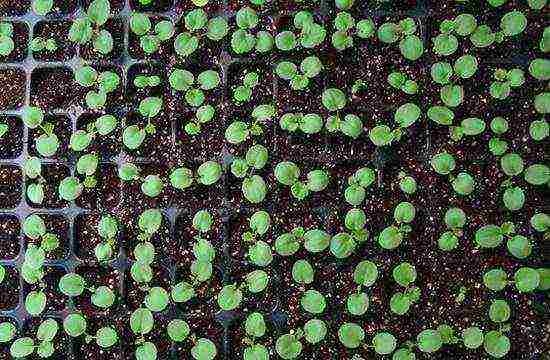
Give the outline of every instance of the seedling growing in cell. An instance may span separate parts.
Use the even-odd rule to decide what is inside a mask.
[[[264,270],[254,270],[246,275],[243,282],[226,285],[221,289],[217,296],[217,303],[221,310],[226,311],[230,311],[238,308],[241,304],[244,294],[248,292],[255,294],[263,291],[266,289],[270,279],[269,275]]]
[[[13,24],[6,22],[0,22],[0,55],[5,57],[10,55],[15,48],[15,44],[12,38],[13,34]]]
[[[217,355],[217,350],[215,345],[211,340],[204,338],[199,338],[196,334],[192,333],[190,328],[186,321],[179,319],[173,319],[167,324],[166,331],[168,336],[173,342],[180,343],[189,340],[194,344],[191,350],[191,355],[194,360],[213,360]],[[156,358],[156,348],[154,348],[154,353],[152,346],[147,346],[151,349],[145,349],[151,352],[143,355],[143,359]],[[154,346],[151,342],[150,344]]]
[[[303,90],[307,89],[311,79],[317,76],[322,71],[323,65],[317,56],[309,56],[302,60],[299,68],[293,63],[289,61],[283,61],[276,65],[275,71],[278,76],[284,80],[290,81],[290,85],[293,90]]]
[[[325,321],[314,318],[305,323],[303,327],[291,330],[290,332],[279,336],[275,345],[276,354],[283,359],[295,359],[300,357],[303,347],[302,339],[312,345],[317,344],[324,340],[328,332],[328,327]]]
[[[343,134],[353,139],[357,139],[363,132],[363,123],[359,116],[352,114],[347,114],[342,118],[338,115],[330,115],[327,119],[325,125],[326,128],[329,133],[341,132]]]
[[[380,246],[385,249],[391,250],[397,248],[402,242],[405,236],[413,230],[409,224],[413,221],[416,214],[416,210],[413,204],[409,202],[401,202],[394,208],[394,218],[395,224],[384,228],[379,234],[377,238]]]
[[[445,232],[439,237],[438,241],[438,245],[441,250],[446,251],[451,251],[455,249],[458,245],[459,238],[464,234],[462,230],[466,222],[466,215],[462,209],[454,207],[456,208],[449,208],[445,214],[444,219],[446,226],[449,230]]]
[[[51,38],[47,39],[42,37],[36,37],[31,41],[30,45],[30,49],[34,52],[40,52],[44,51],[51,52],[55,52],[58,48],[55,39]]]
[[[258,344],[257,340],[264,336],[266,331],[266,326],[264,317],[261,313],[253,312],[248,315],[244,324],[244,328],[247,336],[243,339],[243,343],[247,345],[243,353],[243,360],[264,359],[269,359],[269,351],[267,347],[262,344]]]
[[[366,190],[373,184],[376,179],[376,173],[371,169],[367,167],[364,167],[357,170],[352,176],[348,177],[347,181],[348,185],[345,190],[344,195],[345,201],[354,206],[358,206],[364,201],[366,194]]]
[[[391,72],[387,78],[388,84],[394,88],[399,89],[405,93],[411,95],[416,94],[418,90],[418,86],[417,82],[407,77],[407,75],[403,73],[399,72]]]
[[[493,98],[501,100],[506,99],[510,94],[511,88],[516,87],[520,87],[525,82],[524,71],[518,68],[508,70],[500,68],[496,69],[493,76],[495,81],[491,83],[490,88],[490,93]]]
[[[413,194],[416,192],[417,188],[417,183],[415,179],[411,176],[402,171],[400,171],[398,175],[400,189],[406,194]]]
[[[142,89],[150,87],[156,87],[156,86],[160,85],[161,80],[159,76],[155,75],[140,74],[135,77],[133,83],[137,88]]]
[[[232,144],[239,144],[247,140],[252,136],[263,136],[265,124],[275,116],[277,112],[276,108],[270,104],[263,104],[255,107],[251,113],[252,120],[248,123],[241,120],[235,120],[226,128],[225,137],[228,142]]]
[[[421,293],[420,287],[415,286],[411,286],[414,282],[416,280],[417,274],[415,267],[407,262],[404,262],[394,267],[392,274],[394,280],[401,286],[405,288],[404,291],[397,292],[390,298],[390,308],[393,313],[400,315],[406,314],[411,306],[419,300]]]
[[[295,32],[288,30],[282,31],[277,34],[275,38],[275,45],[277,49],[286,52],[293,50],[300,46],[304,48],[313,48],[318,46],[323,43],[326,37],[326,31],[322,25],[316,23],[311,12],[307,11],[299,11],[295,13],[292,24],[299,32],[297,35]]]
[[[204,41],[204,37],[212,41],[220,41],[226,36],[229,30],[229,27],[225,18],[220,16],[209,19],[207,13],[202,9],[198,8],[187,13],[184,18],[184,24],[186,31],[177,35],[174,41],[174,49],[177,54],[182,57],[187,57],[194,53],[199,47],[201,41]]]
[[[330,251],[336,258],[341,259],[346,258],[355,252],[358,245],[365,242],[368,238],[369,234],[365,227],[367,222],[366,215],[363,210],[355,208],[348,211],[345,217],[345,227],[348,232],[342,232],[337,234],[331,238],[330,247]]]
[[[119,75],[111,71],[106,71],[99,73],[91,66],[82,66],[75,71],[75,80],[79,85],[92,89],[88,91],[85,98],[86,104],[91,110],[100,110],[104,108],[106,103],[108,94],[115,91],[120,83],[120,79]]]
[[[185,92],[185,98],[187,105],[196,110],[195,118],[185,125],[184,129],[188,135],[196,135],[200,133],[201,129],[201,124],[205,124],[213,119],[216,111],[212,105],[204,104],[206,97],[205,92],[215,90],[220,84],[221,78],[217,71],[211,70],[206,70],[200,73],[196,79],[192,73],[186,70],[174,69],[169,76],[169,81],[171,86],[174,91],[180,91]]]
[[[266,52],[272,49],[274,41],[272,36],[269,32],[257,29],[259,18],[255,10],[247,6],[245,6],[238,10],[235,17],[237,28],[231,35],[231,49],[237,54],[245,54],[253,51],[254,50],[258,52]],[[225,31],[228,32],[228,26]]]
[[[318,192],[324,190],[328,185],[330,179],[329,175],[326,171],[317,169],[309,172],[307,175],[307,181],[300,181],[300,170],[297,165],[289,161],[281,162],[277,164],[274,170],[274,175],[280,184],[290,187],[292,196],[299,200],[303,200],[308,196],[310,192]]]
[[[130,30],[140,38],[140,47],[147,56],[158,51],[162,43],[170,39],[174,36],[175,32],[174,24],[169,20],[162,20],[156,23],[153,29],[153,27],[150,18],[147,14],[139,13],[133,13],[130,18]]]
[[[514,284],[517,291],[524,293],[532,292],[538,290],[543,290],[547,286],[540,281],[544,279],[544,275],[545,273],[529,267],[522,267],[515,271],[513,280],[508,280],[508,274],[503,270],[499,268],[495,268],[488,271],[483,275],[483,284],[489,289],[493,291],[501,291],[510,284]]]
[[[412,18],[407,18],[400,21],[396,24],[392,22],[387,22],[381,25],[378,29],[377,35],[379,40],[384,43],[391,44],[399,41],[399,48],[402,55],[407,59],[413,61],[421,57],[424,51],[423,41],[415,34],[417,30],[417,26],[415,22]]]
[[[105,263],[113,258],[113,253],[117,245],[117,239],[119,228],[118,220],[112,215],[107,214],[102,216],[99,220],[97,225],[97,229],[98,233],[102,240],[101,244],[97,244],[94,250],[95,255],[97,260],[101,263]]]
[[[15,340],[10,347],[10,355],[14,358],[22,358],[32,355],[35,351],[40,358],[49,358],[56,352],[54,339],[58,333],[59,326],[56,320],[49,318],[42,321],[38,327],[34,337],[22,337]],[[12,324],[7,322],[0,325],[0,329],[3,325],[5,328],[5,332],[9,335],[11,335],[9,339],[4,339],[6,343],[15,337],[15,330]]]
[[[69,39],[73,42],[82,45],[92,42],[94,50],[100,54],[103,55],[109,54],[113,48],[113,38],[109,31],[101,28],[108,21],[110,14],[110,2],[107,0],[93,0],[88,7],[85,16],[77,18],[72,23],[69,33]]]
[[[242,241],[246,244],[251,244],[248,248],[247,256],[252,263],[257,266],[264,267],[269,265],[273,259],[271,248],[266,242],[258,239],[260,237],[266,234],[270,226],[271,220],[269,214],[265,211],[256,211],[249,219],[249,230],[242,234]]]
[[[342,12],[338,12],[333,21],[333,26],[335,29],[331,39],[333,47],[340,51],[353,47],[353,36],[355,35],[362,39],[366,39],[371,37],[375,34],[376,28],[372,19],[368,18],[361,20],[357,22],[350,13],[343,11]]]
[[[23,171],[26,177],[27,177],[33,181],[26,181],[27,186],[26,193],[28,198],[32,203],[39,204],[43,203],[44,197],[45,185],[47,185],[45,180],[42,176],[42,166],[39,158],[35,157],[30,157],[25,160],[23,167]]]
[[[43,16],[47,15],[52,9],[54,4],[54,0],[33,0],[32,3],[32,9],[34,13],[38,15]]]
[[[286,113],[280,118],[279,123],[281,129],[291,132],[295,132],[298,130],[306,134],[313,134],[318,133],[322,130],[323,126],[323,122],[322,117],[317,114],[309,113],[311,114],[293,113]]]
[[[267,192],[267,188],[265,182],[261,176],[254,174],[254,170],[261,170],[266,165],[268,158],[268,151],[264,146],[257,144],[259,145],[254,145],[248,149],[245,158],[235,157],[231,164],[231,171],[233,175],[239,178],[243,178],[242,187],[242,192],[245,198],[252,203],[259,203],[264,200]]]
[[[373,337],[371,345],[365,344],[365,333],[362,327],[355,323],[349,322],[341,325],[338,330],[338,337],[343,346],[349,349],[355,349],[361,346],[366,347],[372,347],[377,354],[382,355],[387,355],[392,353],[396,349],[397,343],[397,339],[392,334],[385,332],[379,332]]]
[[[329,247],[331,238],[329,234],[326,231],[314,228],[306,231],[303,227],[296,227],[290,232],[281,234],[276,238],[275,245],[275,251],[282,256],[290,256],[296,253],[301,248],[302,244],[308,252],[314,253],[318,253],[323,251]]]
[[[42,133],[35,138],[36,148],[40,155],[46,157],[54,156],[59,148],[60,144],[58,136],[54,132],[54,124],[44,121],[44,112],[39,107],[31,106],[25,106],[22,111],[22,118],[24,125],[30,129],[39,129]]]
[[[0,123],[0,139],[1,139],[8,133],[10,129],[8,124],[4,123]]]
[[[259,81],[259,74],[256,72],[246,72],[246,70],[242,81],[242,85],[237,86],[232,89],[233,100],[238,104],[250,101],[252,96],[252,92],[254,88],[258,85]]]

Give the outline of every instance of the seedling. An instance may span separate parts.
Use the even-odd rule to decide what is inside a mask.
[[[158,51],[162,43],[170,39],[174,36],[175,32],[174,24],[169,20],[162,20],[155,24],[154,29],[149,16],[146,14],[136,12],[131,15],[130,20],[130,30],[136,35],[140,37],[140,44],[141,48],[146,55],[150,55]]]
[[[226,285],[221,289],[217,296],[217,303],[221,310],[226,311],[230,311],[236,309],[240,306],[246,291],[254,294],[262,292],[267,288],[270,278],[266,272],[262,270],[254,270],[246,275],[243,282],[239,284],[237,283]]]
[[[174,49],[177,54],[184,58],[190,56],[199,48],[201,40],[205,37],[212,41],[220,41],[226,36],[229,30],[229,27],[225,18],[221,17],[215,17],[208,20],[208,16],[203,9],[198,8],[187,13],[184,18],[184,26],[187,31],[179,34],[174,41]]]
[[[421,293],[420,287],[410,285],[416,280],[417,275],[415,267],[408,262],[404,262],[394,267],[392,274],[394,280],[401,286],[405,288],[404,291],[397,292],[390,298],[390,310],[396,314],[401,315],[406,314],[411,306],[419,300]]]
[[[15,340],[10,347],[10,355],[14,358],[20,358],[29,356],[36,351],[37,355],[42,358],[50,358],[55,352],[54,340],[58,332],[58,324],[56,320],[48,318],[42,321],[39,326],[34,337],[22,337]],[[4,327],[1,331],[5,331],[7,335],[12,335],[6,337],[5,342],[8,342],[15,337],[15,330],[12,324],[7,322],[0,324],[0,327]]]
[[[252,92],[254,88],[258,85],[259,81],[259,74],[256,72],[246,72],[245,70],[245,74],[243,78],[242,85],[236,86],[238,87],[233,88],[232,92],[233,96],[233,100],[238,104],[250,101],[252,96]]]
[[[39,107],[33,106],[25,106],[22,111],[22,119],[25,126],[31,129],[38,129],[42,131],[42,134],[38,135],[35,139],[36,148],[40,155],[46,157],[54,156],[60,146],[58,137],[54,132],[54,124],[44,121],[44,113]]]
[[[518,68],[507,70],[500,68],[495,70],[494,75],[493,74],[495,80],[490,86],[490,93],[493,98],[501,100],[506,99],[510,95],[511,87],[520,87],[525,82],[524,71]]]
[[[350,232],[341,232],[332,237],[330,244],[330,251],[336,258],[341,259],[346,258],[356,251],[357,245],[366,241],[370,233],[366,229],[366,216],[363,210],[359,209],[350,209],[345,216],[345,227]]]
[[[13,34],[13,24],[6,22],[0,22],[0,55],[5,57],[10,55],[15,48],[15,44],[12,38]]]
[[[364,201],[366,194],[366,190],[373,184],[376,179],[376,174],[372,168],[364,167],[357,170],[352,176],[348,177],[347,181],[348,185],[344,192],[345,201],[354,206],[358,206]]]
[[[283,61],[276,65],[275,71],[278,76],[284,80],[288,80],[292,89],[297,90],[303,90],[307,88],[311,79],[317,76],[322,71],[323,65],[317,56],[309,56],[302,60],[299,68],[293,63],[289,61]]]
[[[30,45],[30,49],[34,52],[40,52],[44,51],[51,52],[55,52],[58,48],[55,39],[51,38],[47,39],[42,37],[36,37],[31,41]]]
[[[438,241],[438,245],[441,250],[446,251],[451,251],[455,249],[458,245],[459,238],[464,234],[462,230],[466,222],[466,215],[462,209],[458,208],[449,208],[445,214],[444,220],[446,225],[449,230],[445,232],[439,237]]]
[[[215,114],[215,109],[212,105],[204,104],[206,97],[205,92],[216,89],[220,84],[221,78],[217,71],[211,70],[206,70],[200,73],[196,79],[192,73],[186,70],[174,69],[169,76],[169,81],[171,86],[174,91],[184,91],[186,103],[191,107],[196,110],[195,118],[185,125],[184,129],[188,135],[196,135],[200,133],[201,129],[201,125],[207,123],[213,119]]]
[[[378,38],[381,42],[391,44],[399,41],[399,48],[402,55],[409,60],[414,61],[421,57],[424,51],[423,41],[414,33],[417,31],[417,26],[415,22],[412,18],[407,18],[400,21],[396,24],[392,22],[386,22],[379,27],[377,32]]]
[[[54,4],[54,0],[33,0],[32,3],[32,9],[34,13],[38,15],[43,16],[47,15],[52,9]]]
[[[275,251],[282,256],[290,256],[299,251],[302,245],[309,252],[314,253],[318,253],[323,251],[329,247],[331,239],[330,235],[324,230],[314,228],[306,231],[303,227],[296,227],[290,232],[279,235],[275,241]]]
[[[331,39],[333,47],[340,51],[344,50],[353,46],[353,35],[355,35],[362,39],[366,39],[372,37],[375,33],[376,28],[372,19],[368,18],[358,21],[357,23],[350,13],[343,11],[337,13],[333,21],[333,25],[335,29]]]
[[[393,72],[388,75],[387,80],[390,85],[395,88],[400,90],[409,95],[416,94],[418,90],[418,85],[416,81],[408,78],[406,74],[399,72]]]
[[[98,234],[102,238],[103,242],[95,246],[94,253],[97,260],[102,263],[109,261],[113,258],[113,252],[117,243],[117,237],[119,229],[117,220],[113,215],[106,214],[101,217],[98,222],[97,227]]]
[[[244,178],[241,186],[242,192],[245,198],[252,203],[259,203],[263,201],[267,193],[267,188],[265,182],[261,176],[254,174],[254,170],[261,170],[266,164],[268,160],[268,151],[264,146],[257,144],[259,145],[254,145],[248,149],[245,158],[235,157],[232,162],[231,167],[231,171],[233,175],[239,178]]]
[[[93,0],[88,7],[85,16],[77,18],[72,23],[69,33],[69,39],[78,44],[83,45],[92,42],[94,50],[102,55],[107,55],[113,50],[113,38],[109,31],[101,28],[108,21],[110,14],[110,2],[107,0]]]
[[[26,193],[28,198],[32,203],[39,204],[43,203],[44,197],[44,187],[46,183],[45,179],[42,176],[42,165],[39,158],[35,157],[30,157],[25,160],[23,167],[23,171],[26,177],[34,181],[28,181],[27,186]]]
[[[412,231],[410,224],[414,219],[416,212],[416,210],[413,204],[409,202],[401,202],[394,208],[394,216],[395,224],[387,227],[382,230],[377,237],[379,245],[383,248],[389,250],[397,248],[402,242],[406,235]]]
[[[160,77],[156,75],[152,75],[140,74],[135,77],[133,83],[137,88],[141,89],[149,87],[155,87],[159,85],[161,81]]]
[[[88,91],[85,98],[86,104],[91,110],[100,110],[104,108],[106,103],[108,94],[116,90],[120,83],[120,79],[119,75],[111,71],[106,71],[99,73],[91,66],[83,66],[75,71],[75,81],[80,85],[92,89]]]
[[[296,164],[287,160],[286,162],[281,162],[277,164],[274,170],[274,175],[280,184],[290,187],[292,196],[299,200],[303,200],[308,196],[310,192],[318,192],[324,190],[328,185],[330,178],[327,172],[319,169],[310,171],[307,175],[307,181],[304,182],[299,180],[300,176],[300,170]]]
[[[297,36],[293,31],[287,30],[279,32],[275,37],[275,45],[278,50],[285,52],[293,50],[300,46],[304,48],[314,48],[321,45],[324,41],[326,37],[326,31],[322,25],[316,23],[311,12],[303,10],[295,13],[292,24],[299,32]]]
[[[237,30],[234,31],[231,36],[231,49],[237,54],[245,54],[254,50],[261,53],[266,52],[272,49],[274,41],[273,37],[268,31],[257,31],[256,28],[259,22],[258,16],[255,10],[246,6],[238,10],[235,17],[237,26]],[[226,32],[229,31],[227,27]]]

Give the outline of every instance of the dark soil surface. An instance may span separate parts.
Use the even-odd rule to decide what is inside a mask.
[[[18,205],[21,200],[22,174],[21,169],[15,166],[4,165],[0,167],[0,196],[3,200],[2,205],[3,208],[14,208]]]
[[[0,69],[0,80],[6,86],[0,97],[0,110],[15,110],[24,104],[23,103],[25,96],[25,90],[26,78],[24,70],[14,67],[9,67]]]
[[[20,248],[19,238],[20,234],[20,225],[19,221],[17,217],[13,215],[1,214],[0,217],[0,255],[2,259],[10,260],[15,258],[19,254]]]

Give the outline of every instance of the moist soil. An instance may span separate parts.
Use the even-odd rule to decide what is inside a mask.
[[[0,96],[0,110],[15,110],[23,105],[25,94],[25,90],[26,78],[24,70],[14,67],[7,67],[0,70],[0,80],[5,87],[4,90]]]
[[[42,50],[42,51],[33,52],[33,58],[38,61],[67,61],[73,58],[76,54],[76,45],[69,40],[68,36],[71,25],[71,21],[42,21],[35,25],[34,30],[34,38],[39,37],[46,39],[54,39],[57,47],[55,51]]]
[[[19,253],[20,249],[19,236],[20,238],[20,223],[18,219],[15,215],[4,214],[0,214],[0,257],[4,260],[11,260],[17,257]]]
[[[382,329],[396,335],[399,344],[415,338],[420,331],[445,323],[461,328],[475,325],[487,331],[497,328],[487,322],[487,303],[498,297],[513,303],[510,359],[539,350],[547,299],[517,292],[511,286],[498,294],[487,292],[479,281],[485,271],[499,266],[511,275],[521,266],[540,267],[548,265],[538,248],[528,260],[511,259],[504,245],[495,251],[479,250],[472,243],[476,229],[487,223],[499,224],[513,219],[520,235],[536,237],[528,221],[534,213],[547,211],[548,188],[529,187],[521,177],[513,182],[527,190],[525,208],[512,214],[503,208],[501,183],[506,179],[495,156],[486,149],[491,133],[453,143],[447,129],[426,119],[405,131],[400,142],[377,150],[366,137],[370,127],[392,120],[396,108],[406,102],[440,105],[439,86],[431,86],[428,64],[437,60],[428,43],[424,62],[404,61],[396,44],[383,45],[375,38],[364,40],[354,38],[355,48],[338,53],[325,44],[319,52],[326,71],[311,81],[306,91],[295,91],[270,71],[282,59],[295,62],[320,50],[305,50],[299,58],[276,50],[275,55],[251,55],[224,68],[226,51],[235,56],[231,49],[202,37],[199,49],[186,60],[174,54],[173,39],[162,44],[158,52],[149,57],[142,52],[137,35],[130,34],[129,54],[133,59],[156,59],[162,65],[136,64],[128,70],[128,88],[111,93],[107,107],[127,125],[147,123],[137,112],[126,115],[115,105],[125,101],[136,108],[145,96],[163,96],[165,107],[155,120],[157,129],[138,150],[127,152],[141,167],[141,177],[153,174],[168,178],[170,169],[177,165],[196,169],[203,161],[243,156],[250,145],[257,143],[267,146],[271,159],[264,169],[255,172],[265,178],[269,193],[262,206],[250,206],[240,192],[242,180],[227,172],[215,186],[195,185],[183,191],[174,191],[167,183],[160,197],[149,198],[140,191],[140,182],[119,182],[115,164],[102,162],[97,173],[98,185],[85,191],[75,204],[92,212],[76,216],[73,245],[69,243],[69,220],[60,215],[41,214],[48,230],[60,236],[60,248],[48,255],[49,260],[68,259],[70,247],[85,265],[76,268],[91,286],[107,285],[117,293],[117,303],[104,312],[91,305],[88,292],[72,300],[86,316],[90,333],[107,324],[118,329],[120,342],[108,351],[81,339],[72,340],[74,351],[107,360],[121,353],[123,359],[133,359],[136,346],[127,319],[142,303],[147,291],[131,278],[130,267],[98,266],[92,249],[101,242],[95,226],[103,213],[113,213],[121,223],[119,246],[125,250],[131,266],[138,233],[137,218],[147,208],[167,208],[160,230],[152,236],[160,266],[154,266],[153,286],[168,288],[189,278],[188,268],[193,259],[192,247],[197,231],[191,227],[193,213],[207,208],[215,218],[211,231],[203,235],[216,249],[213,277],[196,289],[197,297],[186,304],[176,304],[155,315],[155,329],[144,337],[156,344],[159,358],[188,356],[193,342],[171,343],[162,331],[174,314],[188,321],[194,335],[212,339],[220,352],[231,335],[230,349],[236,358],[242,358],[245,315],[256,310],[266,315],[268,332],[259,342],[272,348],[277,337],[302,325],[313,316],[301,310],[300,299],[306,289],[320,290],[327,298],[327,308],[319,317],[333,326],[321,346],[304,343],[303,357],[310,359],[351,358],[357,352],[343,348],[338,339],[335,324],[352,321],[362,325],[368,340]],[[220,321],[215,296],[224,284],[241,283],[255,267],[248,263],[241,236],[248,228],[248,218],[255,210],[266,209],[272,216],[272,227],[261,239],[273,245],[277,235],[299,226],[323,229],[331,234],[346,231],[341,221],[350,207],[341,198],[349,176],[364,165],[377,170],[377,181],[368,188],[362,208],[367,216],[370,236],[347,261],[336,261],[324,254],[310,255],[303,249],[287,259],[276,256],[268,269],[271,285],[258,295],[247,294],[239,310],[225,315],[229,321]],[[529,78],[521,88],[513,88],[509,99],[499,102],[486,94],[494,69],[517,67],[508,54],[531,59],[544,23],[538,12],[526,10],[529,26],[516,40],[478,50],[465,40],[455,53],[441,61],[452,62],[466,52],[493,59],[482,63],[472,79],[456,81],[465,86],[465,102],[454,110],[456,120],[477,115],[488,123],[494,116],[505,116],[515,128],[501,136],[529,165],[541,162],[541,154],[547,153],[548,142],[536,143],[528,137],[528,123],[538,116],[528,102],[545,87]],[[365,80],[367,88],[354,94],[341,115],[353,112],[364,120],[364,132],[354,140],[335,134],[306,135],[281,131],[276,119],[286,112],[319,113],[325,121],[331,114],[322,106],[319,95],[328,86],[350,91],[355,79]],[[206,92],[206,103],[215,105],[219,114],[194,138],[182,130],[195,112],[185,105],[184,95],[168,88],[169,68],[188,69],[196,75],[206,69],[219,70],[225,87]],[[82,105],[87,89],[75,85],[70,68],[37,68],[31,75],[31,103],[49,109],[65,110]],[[302,181],[310,170],[325,169],[332,175],[327,189],[298,202],[273,176],[273,166],[282,161],[295,161],[300,167]],[[501,8],[487,12],[468,3],[455,6],[429,0],[428,17],[420,19],[427,38],[437,36],[439,22],[468,11],[496,31],[501,14],[519,6],[519,0],[511,0]],[[251,121],[249,114],[255,106],[274,102],[279,112],[263,135],[235,146],[224,144],[224,130],[234,120]],[[415,283],[423,293],[406,315],[397,316],[386,307],[395,291],[403,291],[390,276],[393,267],[404,260],[415,264],[419,276]],[[401,247],[391,252],[380,250],[373,240],[384,227],[389,226],[396,204],[410,200],[418,210],[411,231]],[[377,264],[380,275],[374,287],[363,289],[370,296],[369,312],[360,318],[349,315],[345,309],[346,298],[357,289],[352,277],[354,265],[365,258]],[[475,196],[457,197],[447,177],[435,174],[429,163],[432,156],[445,150],[455,154],[457,168],[452,172],[468,171],[476,180]],[[40,61],[64,60],[74,57],[75,47],[65,39],[70,22],[49,20],[34,27],[35,35],[55,35],[60,50],[33,54]],[[446,253],[433,244],[446,229],[443,219],[446,209],[456,206],[466,211],[468,221],[457,250]],[[24,105],[25,73],[15,67],[0,69],[0,81],[11,88],[0,95],[0,110],[12,110]],[[377,25],[414,15],[419,2],[412,0],[387,5],[403,14],[379,16],[389,8],[371,0],[362,2],[352,13],[360,19],[372,15]],[[278,0],[266,7],[278,15],[263,18],[253,32],[292,30],[292,16],[298,9],[293,1]],[[0,258],[13,260],[19,253],[20,224],[16,216],[0,214]],[[57,196],[56,184],[71,172],[65,165],[44,164],[45,200],[38,208],[58,209],[69,205]],[[20,203],[22,174],[18,166],[0,166],[0,195],[7,199],[3,208],[14,208]],[[67,272],[60,266],[45,266],[46,314],[63,310],[68,300],[57,289],[58,280]],[[82,58],[102,64],[121,58],[123,51],[122,21],[114,18],[104,26],[114,36],[114,51],[103,57],[87,45],[80,48]],[[0,140],[1,158],[15,158],[21,153],[23,130],[17,117],[3,117],[11,130]],[[19,281],[12,266],[6,266],[6,278],[0,286],[0,310],[13,309],[18,303]],[[96,138],[89,149],[112,161],[120,152],[121,126],[110,135]],[[242,83],[245,72],[258,71],[261,79],[249,102],[234,104],[231,90]],[[411,96],[387,86],[387,74],[396,69],[418,82],[420,93]],[[295,285],[290,272],[293,262],[307,258],[316,270],[314,283],[305,286]],[[15,22],[14,31],[15,50],[2,61],[18,62],[27,58],[27,24]],[[53,160],[65,160],[72,126],[69,117],[57,116],[54,120],[61,145]],[[432,359],[481,359],[484,350],[467,351],[448,345]],[[397,179],[401,170],[414,177],[420,186],[412,196],[400,191]],[[137,89],[132,82],[138,74],[159,74],[162,83],[155,88]],[[131,0],[132,10],[163,12],[172,7],[172,1],[161,1],[145,7]],[[7,8],[0,3],[0,15],[25,14],[29,1],[18,1]],[[316,21],[326,25],[337,10],[330,6],[314,12]],[[67,354],[71,342],[61,330],[57,359]],[[81,130],[102,114],[82,113],[76,127]],[[34,143],[37,130],[29,130],[28,154],[37,155]],[[24,323],[24,333],[37,331],[38,317]],[[221,10],[221,2],[211,1],[204,9],[210,14]],[[174,0],[177,11],[190,11],[188,1]],[[244,4],[243,0],[229,0],[227,5],[233,13]],[[458,304],[455,297],[462,286],[467,287],[465,300]],[[72,5],[55,3],[60,13],[72,12]],[[112,0],[111,7],[117,11],[123,7],[121,0]],[[98,71],[113,70],[122,75],[122,68],[98,67]],[[0,360],[10,350],[0,343]],[[24,284],[23,294],[39,287]],[[185,203],[184,213],[172,211]],[[153,17],[153,25],[163,17]]]
[[[23,147],[22,141],[23,133],[23,125],[21,119],[15,116],[0,116],[0,123],[6,124],[8,126],[8,130],[5,135],[0,138],[0,155],[2,159],[12,159],[17,157],[21,154]]]

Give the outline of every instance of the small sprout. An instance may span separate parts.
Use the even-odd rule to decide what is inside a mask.
[[[483,344],[485,351],[490,355],[496,358],[501,358],[505,356],[509,352],[510,348],[510,340],[504,335],[500,331],[492,330],[485,334]]]
[[[211,360],[215,358],[217,354],[217,350],[215,344],[211,340],[203,338],[199,338],[191,349],[191,353],[192,357],[196,360]]]
[[[167,333],[171,340],[175,342],[181,342],[185,340],[190,334],[190,328],[188,324],[184,320],[178,319],[173,319],[168,323],[167,328]]]
[[[281,162],[277,164],[274,170],[274,174],[279,183],[290,187],[291,193],[296,199],[303,200],[308,196],[310,191],[317,192],[324,190],[328,186],[329,178],[330,180],[328,173],[322,170],[316,170],[310,171],[307,175],[307,181],[303,182],[299,180],[300,174],[300,170],[297,165],[289,161]]]
[[[443,340],[441,334],[436,330],[431,329],[427,329],[420,332],[417,336],[417,344],[420,350],[425,353],[433,353],[437,351],[441,348],[443,344]]]
[[[508,304],[505,300],[501,300],[497,299],[492,301],[489,310],[489,317],[493,322],[500,323],[508,321],[510,317],[511,312],[510,308]]]
[[[372,341],[373,346],[376,353],[381,355],[385,355],[390,354],[395,350],[397,342],[396,338],[392,334],[384,332],[378,332],[374,337]]]
[[[340,341],[345,347],[350,349],[354,349],[359,347],[363,341],[365,336],[364,330],[358,325],[354,323],[346,323],[341,325],[338,331],[338,337]]]
[[[49,38],[51,39],[47,39],[40,37],[36,37],[31,41],[30,45],[30,49],[34,52],[38,52],[45,51],[52,52],[56,51],[58,47],[57,46],[55,39]]]
[[[158,51],[162,42],[166,41],[172,38],[175,32],[174,24],[169,20],[162,20],[155,24],[154,29],[151,23],[149,16],[146,14],[134,12],[130,18],[130,30],[136,35],[140,37],[140,47],[147,56]]]
[[[37,316],[41,314],[44,310],[46,306],[47,299],[45,293],[42,291],[30,291],[27,295],[25,299],[25,310],[32,316]]]
[[[61,278],[59,282],[59,290],[64,294],[68,296],[73,297],[81,295],[85,288],[85,283],[83,278],[79,275],[75,273],[68,273]]]
[[[13,24],[6,22],[0,22],[0,55],[5,57],[10,55],[15,48],[15,44],[12,38],[13,32]]]
[[[153,287],[149,289],[147,294],[145,298],[145,304],[148,309],[154,312],[160,312],[164,310],[168,305],[169,299],[169,295],[167,291],[161,287]]]
[[[474,326],[475,327],[470,327],[463,330],[462,333],[462,337],[464,345],[469,349],[476,349],[480,347],[483,343],[484,335],[483,337],[483,332],[479,328]]]
[[[217,297],[217,301],[220,308],[225,311],[233,310],[237,308],[240,304],[242,300],[242,293],[235,284],[231,285],[227,285],[222,288]]]
[[[294,359],[299,357],[302,351],[303,346],[300,340],[300,336],[291,332],[290,334],[285,334],[279,337],[276,342],[275,347],[276,352],[281,358],[286,359]]]
[[[67,315],[63,321],[63,326],[65,331],[69,336],[73,337],[77,337],[85,333],[87,325],[86,319],[79,313],[72,313]]]

